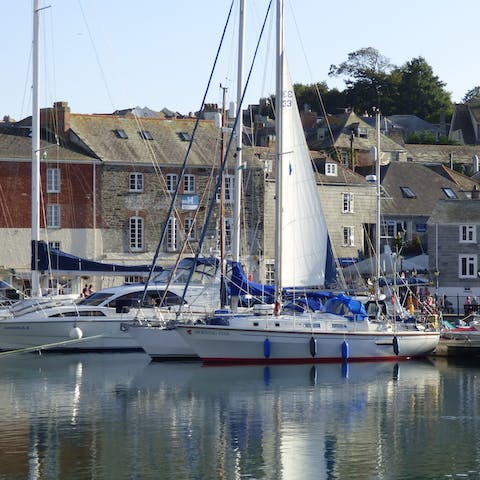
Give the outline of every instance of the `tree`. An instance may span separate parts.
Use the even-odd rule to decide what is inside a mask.
[[[339,65],[331,65],[329,72],[329,76],[346,76],[345,83],[347,87],[345,91],[346,96],[349,105],[359,112],[367,111],[371,111],[373,107],[379,108],[385,113],[390,107],[391,103],[390,99],[395,96],[396,84],[396,77],[391,77],[390,72],[394,67],[387,58],[379,53],[379,51],[371,47],[367,47],[354,52],[349,53],[347,61],[343,62]]]
[[[474,87],[467,92],[462,99],[463,104],[464,103],[468,103],[471,100],[475,98],[476,98],[480,99],[480,86],[475,86],[477,87]]]
[[[442,113],[447,117],[453,113],[453,106],[449,92],[444,89],[445,83],[439,80],[439,78],[433,74],[433,70],[423,57],[419,57],[411,60],[398,69],[400,76],[400,81],[398,87],[398,106],[401,107],[404,113],[414,114],[424,119],[437,124]]]
[[[294,89],[300,111],[306,104],[314,111],[319,114],[324,114],[324,108],[326,113],[335,113],[346,108],[348,104],[345,93],[341,92],[336,89],[329,89],[325,81],[320,83],[312,84],[308,85],[294,84]]]

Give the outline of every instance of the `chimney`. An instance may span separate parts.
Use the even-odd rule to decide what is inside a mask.
[[[473,174],[474,174],[478,173],[479,169],[479,159],[478,155],[474,154],[472,157],[473,169]]]
[[[472,188],[471,199],[474,200],[479,200],[480,196],[480,192],[477,185],[474,185],[473,190]]]
[[[67,102],[54,102],[54,116],[56,120],[58,127],[58,131],[60,135],[67,133],[70,129],[70,109]]]
[[[453,153],[449,153],[449,163],[450,169],[454,170],[453,169],[453,157],[454,157]]]

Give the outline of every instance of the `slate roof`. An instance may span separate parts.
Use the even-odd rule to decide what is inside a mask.
[[[351,144],[351,137],[352,131],[358,127],[365,127],[369,129],[369,134],[367,139],[359,136],[355,136],[354,141],[354,146],[355,150],[363,150],[368,151],[375,144],[374,131],[374,127],[353,112],[334,115],[328,115],[327,119],[333,134],[333,145],[337,148],[349,149]],[[387,136],[381,135],[382,151],[386,152],[397,151],[406,151],[405,147],[399,144]],[[332,146],[332,142],[329,135],[322,140],[310,139],[309,143],[310,149],[317,150],[327,149]],[[325,119],[321,117],[320,122],[316,127],[326,126]]]
[[[32,141],[30,137],[23,134],[23,132],[19,135],[14,133],[13,128],[10,133],[0,133],[0,160],[30,160],[32,155]],[[94,157],[78,151],[78,149],[70,148],[65,148],[61,146],[57,146],[53,143],[41,141],[40,146],[46,153],[49,160],[54,159],[58,161],[62,160],[80,162],[91,162],[96,159]]]
[[[444,224],[458,225],[466,223],[480,224],[480,200],[441,200],[436,205],[427,223],[430,225],[437,224]]]
[[[443,188],[450,188],[455,192],[459,199],[464,199],[468,197],[455,182],[426,165],[410,162],[392,162],[387,165],[381,167],[381,184],[385,194],[385,199],[382,203],[382,211],[383,215],[408,216],[430,216],[438,200],[447,199]],[[409,187],[415,195],[415,198],[406,198],[399,187]],[[360,172],[365,175],[374,173],[374,167],[363,167]]]

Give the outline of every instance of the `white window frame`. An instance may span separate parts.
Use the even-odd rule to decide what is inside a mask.
[[[173,173],[168,173],[166,176],[166,184],[167,192],[170,193],[174,193],[176,189],[178,181],[178,175]]]
[[[194,194],[195,192],[195,175],[191,174],[185,174],[183,180],[183,192],[186,194]]]
[[[368,127],[362,126],[358,126],[357,135],[360,138],[368,138],[368,135],[369,131]]]
[[[184,229],[185,237],[186,239],[191,241],[196,239],[196,230],[195,219],[192,217],[186,217],[184,220]]]
[[[144,250],[144,219],[138,216],[134,216],[129,218],[129,245],[130,251],[135,252],[139,252]]]
[[[354,238],[354,227],[352,226],[343,226],[342,229],[342,245],[345,246],[353,246],[355,245]]]
[[[130,187],[130,192],[143,192],[144,188],[144,178],[143,173],[137,172],[133,172],[135,173],[130,173],[129,185]]]
[[[225,188],[224,193],[225,191],[225,203],[229,203],[230,204],[234,202],[235,190],[235,177],[232,175],[225,175],[224,180],[225,180],[224,184]]]
[[[336,163],[326,162],[325,165],[325,175],[330,176],[337,176],[338,174],[338,166]]]
[[[47,224],[47,228],[61,228],[61,208],[59,204],[48,204],[47,207],[47,218],[46,220]]]
[[[266,260],[265,263],[265,284],[270,285],[274,285],[275,277],[275,264],[273,260]]]
[[[59,241],[49,241],[48,244],[49,249],[52,249],[61,250],[61,242]]]
[[[466,278],[477,278],[478,264],[477,254],[461,254],[458,258],[458,266],[459,278],[463,279]]]
[[[167,240],[166,250],[169,252],[174,252],[178,250],[177,224],[177,219],[174,217],[170,217],[168,220],[166,242]]]
[[[476,225],[460,225],[459,228],[459,243],[475,243],[477,242],[476,237]]]
[[[232,240],[233,220],[231,217],[226,217],[225,220],[225,249],[230,252],[231,248]]]
[[[342,213],[354,213],[354,195],[351,193],[347,192],[343,192],[342,195]]]
[[[60,168],[47,168],[46,173],[47,193],[60,193],[61,189],[60,176]]]

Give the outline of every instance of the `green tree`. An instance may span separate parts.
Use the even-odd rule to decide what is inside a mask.
[[[346,95],[336,89],[329,89],[325,81],[320,83],[312,84],[308,85],[294,84],[294,89],[300,111],[305,105],[309,105],[312,110],[319,114],[324,114],[324,108],[326,113],[336,113],[340,110],[346,108],[348,104],[346,99]]]
[[[423,57],[419,57],[411,60],[398,69],[400,80],[398,87],[398,107],[403,109],[403,113],[414,114],[424,119],[433,123],[437,123],[442,113],[447,117],[451,116],[453,112],[453,106],[449,92],[444,89],[445,83],[439,80],[439,78],[433,74],[433,70]]]
[[[386,57],[381,55],[379,51],[371,47],[367,47],[348,54],[348,59],[337,66],[332,64],[329,71],[329,76],[341,76],[345,77],[345,83],[347,87],[344,93],[348,102],[348,106],[352,107],[358,112],[371,111],[373,107],[380,108],[384,114],[393,107],[391,99],[395,97],[396,93],[397,76],[391,76],[390,72],[394,67]]]
[[[467,92],[462,99],[462,103],[466,103],[475,98],[476,98],[480,99],[480,86],[475,86],[477,87],[474,87]]]

